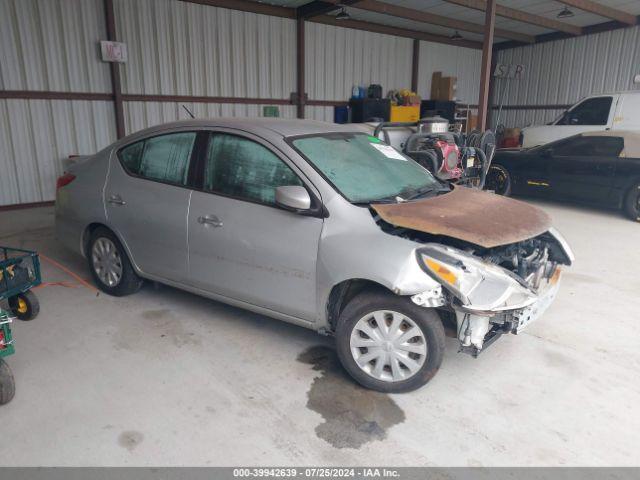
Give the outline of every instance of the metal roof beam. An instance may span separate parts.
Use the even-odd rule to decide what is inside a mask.
[[[577,36],[582,34],[582,28],[580,27],[526,12],[524,11],[510,8],[496,3],[496,15],[529,24],[567,33],[572,35]],[[488,3],[484,0],[444,0],[446,2],[485,12]]]
[[[327,14],[342,8],[342,6],[347,6],[356,4],[361,0],[342,0],[339,5],[333,2],[318,0],[314,0],[296,8],[296,14],[297,18],[302,18],[307,20],[316,16]]]
[[[386,25],[356,20],[336,20],[334,16],[326,15],[322,15],[309,20],[310,22],[360,30],[426,41],[446,44],[469,48],[478,49],[482,49],[482,43],[470,40],[454,40],[444,36],[421,31],[407,29]]]
[[[423,23],[441,26],[457,30],[471,32],[480,34],[484,34],[484,25],[469,22],[434,14],[428,12],[385,3],[375,0],[363,0],[354,5],[354,8],[365,10]],[[513,40],[525,43],[534,43],[535,39],[533,36],[520,33],[508,30],[495,28],[494,32],[496,36]],[[342,3],[341,0],[329,0],[333,3]]]

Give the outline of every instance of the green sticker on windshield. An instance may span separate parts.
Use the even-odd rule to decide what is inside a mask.
[[[380,143],[381,141],[381,140],[373,136],[367,136],[368,140],[373,143]]]

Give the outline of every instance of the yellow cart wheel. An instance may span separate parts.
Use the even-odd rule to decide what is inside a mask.
[[[19,319],[26,321],[34,319],[38,314],[40,309],[39,302],[35,294],[31,291],[27,291],[9,299],[9,305],[13,314]]]

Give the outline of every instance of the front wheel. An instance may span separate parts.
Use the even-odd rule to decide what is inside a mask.
[[[511,177],[509,171],[501,165],[496,164],[492,164],[487,172],[485,182],[485,190],[489,190],[499,195],[508,196],[511,194]]]
[[[445,335],[443,324],[435,311],[416,305],[408,298],[381,291],[360,294],[350,301],[341,314],[336,332],[337,352],[342,365],[355,380],[366,388],[383,392],[394,393],[408,392],[419,388],[427,383],[437,372],[443,360]]]
[[[13,375],[9,366],[0,358],[0,405],[4,405],[12,400],[15,394],[15,383]]]
[[[626,215],[632,220],[640,222],[640,182],[632,187],[628,192],[625,199],[624,206],[624,210]]]
[[[33,319],[38,315],[40,308],[39,302],[36,295],[32,291],[27,291],[10,298],[9,301],[9,305],[12,312],[17,318],[24,321],[28,321]]]

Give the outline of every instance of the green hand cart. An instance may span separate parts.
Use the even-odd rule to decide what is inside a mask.
[[[39,312],[39,304],[37,296],[30,290],[41,283],[40,264],[38,254],[32,251],[0,246],[0,302],[6,300],[8,304],[8,310],[3,309],[0,303],[0,405],[7,403],[13,398],[15,391],[14,379],[10,369],[3,358],[14,353],[13,339],[11,329],[11,323],[14,317],[23,320],[31,320],[36,317]]]

